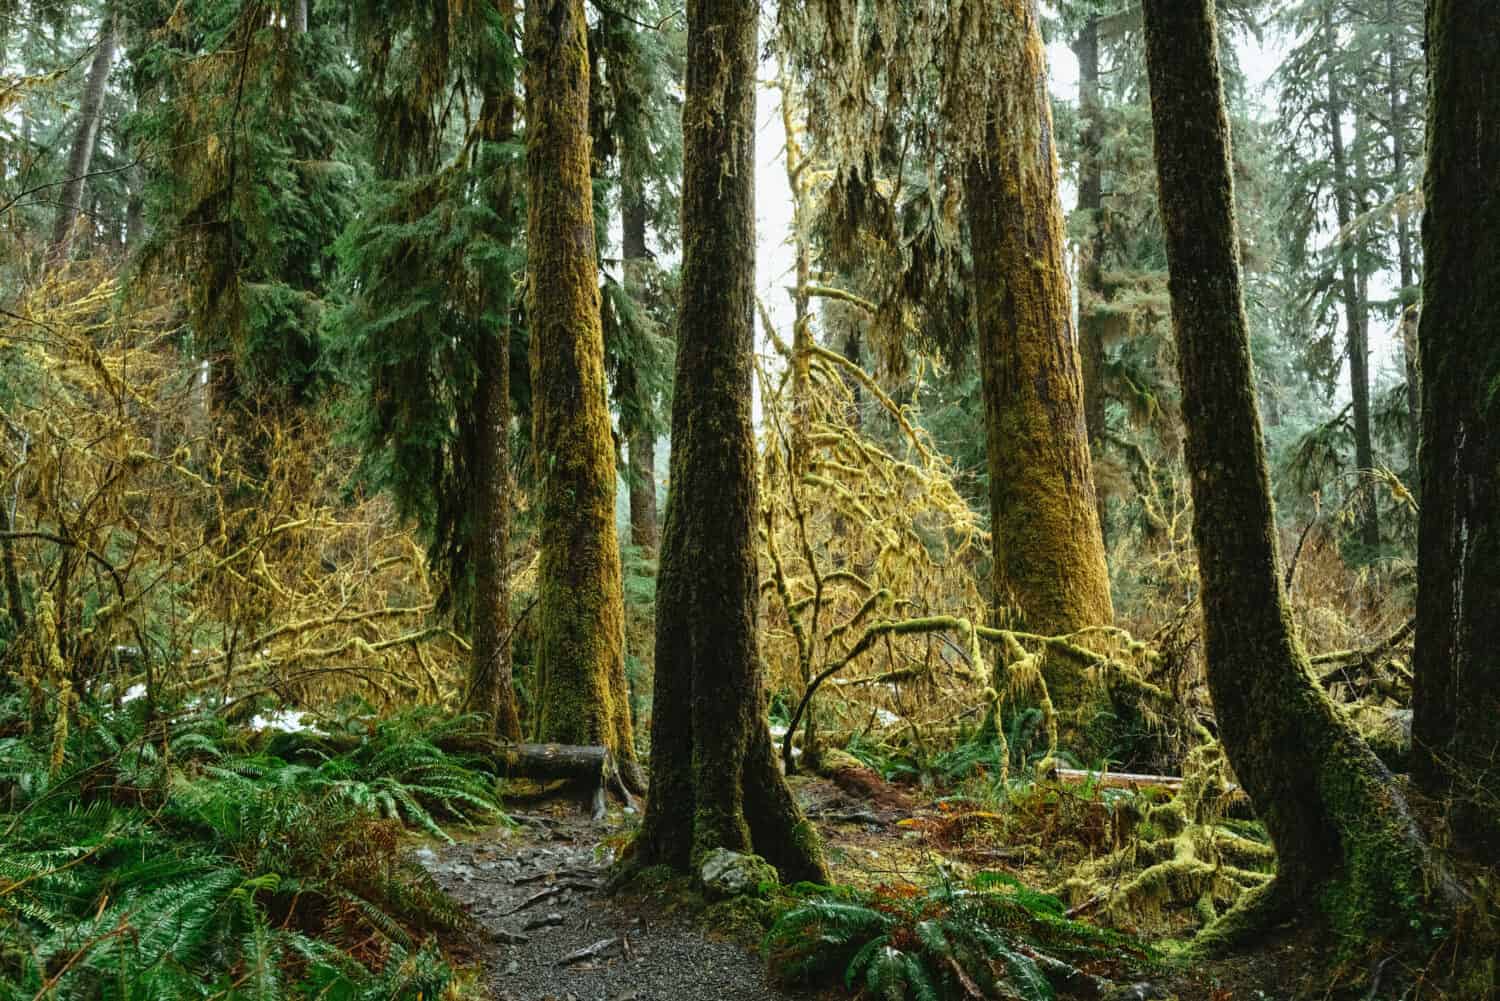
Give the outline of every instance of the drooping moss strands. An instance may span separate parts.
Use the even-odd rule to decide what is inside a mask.
[[[754,269],[754,109],[759,5],[757,0],[690,0],[687,7],[689,56],[683,123],[684,140],[682,289],[672,424],[671,474],[658,587],[656,659],[652,740],[652,789],[635,853],[638,862],[686,868],[705,851],[721,848],[761,854],[788,880],[827,879],[816,833],[801,813],[777,769],[766,724],[764,671],[757,647],[758,570],[755,546],[756,451],[752,428]]]
[[[590,169],[589,74],[585,15],[581,0],[541,0],[525,7],[525,41],[528,203],[528,279],[535,452],[537,459],[540,552],[537,585],[538,733],[547,742],[607,745],[631,784],[637,784],[623,657],[623,601],[620,559],[614,517],[615,467],[605,382]]]
[[[1426,267],[1419,344],[1422,387],[1421,496],[1413,732],[1418,780],[1430,791],[1449,800],[1456,838],[1478,857],[1492,862],[1500,849],[1500,622],[1495,612],[1500,593],[1500,267],[1500,6],[1481,0],[1431,0],[1427,5],[1430,113],[1425,216],[1422,229]]]
[[[1320,912],[1337,932],[1353,938],[1394,930],[1413,916],[1423,895],[1425,844],[1392,777],[1312,678],[1281,590],[1271,497],[1242,294],[1229,144],[1212,0],[1145,0],[1144,12],[1160,200],[1167,239],[1172,306],[1187,431],[1185,457],[1192,488],[1208,680],[1224,751],[1270,834],[1278,855],[1278,875],[1203,933],[1203,948],[1230,945],[1271,918]]]

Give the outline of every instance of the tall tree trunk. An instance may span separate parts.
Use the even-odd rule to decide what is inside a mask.
[[[294,0],[293,22],[292,26],[295,33],[300,34],[306,34],[309,29],[309,0]]]
[[[473,404],[477,427],[471,545],[474,562],[471,635],[471,665],[465,708],[488,717],[493,735],[519,742],[522,737],[510,656],[510,592],[507,571],[510,524],[510,321],[512,293],[508,276],[487,292],[495,298],[490,311],[496,316],[496,329],[476,345],[477,382]],[[512,72],[501,71],[494,93],[486,93],[481,111],[480,131],[487,144],[509,143],[514,137],[516,98]],[[502,180],[493,188],[502,241],[508,244],[514,236],[510,217],[514,188],[511,168],[507,161]],[[497,9],[508,30],[515,20],[514,0],[496,0]]]
[[[1429,106],[1426,212],[1422,226],[1425,274],[1419,343],[1423,389],[1421,462],[1423,493],[1420,519],[1414,701],[1414,743],[1419,781],[1432,793],[1451,796],[1451,821],[1460,843],[1491,862],[1500,848],[1500,815],[1493,806],[1500,780],[1500,598],[1500,340],[1500,194],[1495,190],[1500,164],[1500,7],[1486,0],[1429,0],[1427,7]]]
[[[1112,622],[1113,615],[1085,425],[1081,365],[1073,329],[1055,151],[1044,54],[1035,0],[1009,5],[1000,18],[998,43],[1015,57],[1001,61],[983,151],[970,162],[966,198],[972,240],[995,552],[994,599],[1030,630],[1051,634]]]
[[[626,429],[629,463],[629,491],[631,542],[648,554],[654,555],[659,545],[656,475],[656,433],[643,416]],[[632,166],[633,158],[622,156],[622,214],[624,275],[627,292],[640,304],[646,291],[645,275],[650,261],[647,239],[648,208],[645,197],[643,180]],[[623,394],[627,390],[637,396],[640,410],[652,401],[640,399],[639,381],[629,361],[624,359],[619,377]]]
[[[1419,497],[1420,383],[1416,335],[1417,315],[1411,308],[1417,303],[1414,289],[1416,278],[1410,215],[1405,205],[1405,186],[1409,165],[1404,132],[1407,111],[1401,79],[1401,35],[1396,0],[1386,0],[1386,15],[1388,32],[1387,81],[1395,197],[1402,200],[1397,209],[1397,252],[1399,279],[1401,284],[1400,296],[1402,339],[1407,380],[1406,393],[1409,415],[1407,438],[1408,482]]]
[[[1363,254],[1344,245],[1345,241],[1354,239],[1349,230],[1354,214],[1355,200],[1341,122],[1346,108],[1333,64],[1333,56],[1339,45],[1330,10],[1324,9],[1323,28],[1328,57],[1326,117],[1332,156],[1335,209],[1339,230],[1337,248],[1341,273],[1341,293],[1345,314],[1347,359],[1349,367],[1357,467],[1362,476],[1374,466],[1371,420],[1368,327],[1368,308],[1363,290],[1366,280],[1360,265]],[[1379,545],[1380,539],[1376,498],[1372,495],[1361,509],[1360,536],[1362,543],[1372,551]]]
[[[1099,308],[1107,297],[1102,270],[1104,247],[1103,191],[1101,154],[1100,43],[1098,16],[1088,19],[1072,47],[1079,64],[1079,108],[1083,121],[1080,149],[1078,211],[1089,215],[1089,236],[1083,247],[1079,267],[1080,276],[1079,335],[1085,419],[1091,455],[1097,462],[1105,431],[1105,398],[1103,386],[1104,350],[1104,324]],[[1106,495],[1096,482],[1097,510],[1101,533],[1107,533]]]
[[[689,0],[686,97],[684,109],[683,262],[672,429],[671,474],[658,587],[656,662],[651,755],[652,789],[636,850],[638,861],[685,869],[705,852],[719,848],[762,854],[788,880],[828,878],[815,830],[802,815],[777,768],[766,723],[765,680],[757,647],[756,452],[752,422],[755,130],[758,0]]]
[[[89,67],[79,108],[79,118],[68,159],[52,236],[50,256],[55,263],[65,261],[69,256],[74,228],[82,207],[86,181],[103,118],[102,112],[117,38],[117,20],[113,11],[106,7],[94,56]]]
[[[1279,581],[1274,515],[1257,402],[1241,282],[1227,112],[1224,104],[1212,0],[1144,0],[1144,14],[1161,209],[1166,231],[1173,319],[1178,352],[1201,589],[1208,681],[1223,747],[1278,850],[1278,875],[1267,888],[1249,895],[1201,938],[1205,948],[1228,944],[1265,921],[1321,905],[1334,930],[1347,936],[1392,929],[1411,916],[1423,894],[1425,845],[1394,779],[1314,681],[1296,635]]]
[[[623,657],[624,619],[620,558],[614,516],[616,473],[605,382],[590,169],[589,69],[583,0],[538,0],[525,6],[525,41],[528,198],[528,277],[535,450],[537,459],[540,559],[538,574],[537,641],[539,733],[546,742],[607,745],[631,782],[638,783]]]

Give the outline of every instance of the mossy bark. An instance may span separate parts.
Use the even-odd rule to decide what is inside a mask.
[[[510,522],[510,310],[513,294],[508,278],[486,293],[494,298],[491,312],[498,318],[494,330],[476,345],[477,378],[474,406],[478,427],[473,483],[472,542],[474,569],[471,621],[471,664],[464,708],[487,717],[493,734],[517,742],[522,736],[512,674],[510,647],[509,581],[507,575]],[[503,73],[495,93],[484,94],[480,126],[485,142],[498,144],[513,140],[516,99],[511,73]],[[495,188],[497,214],[506,243],[513,236],[510,220],[513,186],[508,164],[505,176]],[[497,9],[508,26],[514,21],[514,0],[498,0]]]
[[[993,112],[985,123],[981,148],[969,163],[965,198],[974,264],[975,302],[986,427],[994,558],[993,589],[997,624],[1055,636],[1114,620],[1088,442],[1081,363],[1073,324],[1044,49],[1035,0],[1011,0],[996,10],[995,45],[1014,56],[998,61],[991,88]],[[1091,698],[1076,670],[1049,657],[1043,671],[1053,703],[1062,713],[1065,742],[1079,745]]]
[[[1018,0],[998,10],[997,44],[1015,56],[1000,61],[993,85],[993,116],[986,124],[983,148],[969,165],[966,201],[973,250],[976,307],[988,445],[996,602],[1012,611],[1007,620],[1035,632],[1059,634],[1111,622],[1113,615],[1088,448],[1080,359],[1071,314],[1062,214],[1043,45],[1034,0]]]
[[[763,855],[787,879],[827,879],[816,834],[797,807],[776,766],[766,723],[763,666],[757,650],[756,451],[752,429],[754,266],[754,116],[759,4],[754,0],[689,0],[687,7],[689,56],[684,113],[683,262],[672,428],[671,470],[657,593],[656,661],[651,758],[652,788],[634,856],[639,863],[687,868],[708,849],[724,848]]]
[[[1299,644],[1280,584],[1272,504],[1242,294],[1229,141],[1211,0],[1145,0],[1144,9],[1160,199],[1167,240],[1171,295],[1187,432],[1185,456],[1192,487],[1208,679],[1223,747],[1277,848],[1277,878],[1204,934],[1206,947],[1232,943],[1239,932],[1270,919],[1319,908],[1337,931],[1352,937],[1396,928],[1413,913],[1423,895],[1425,846],[1394,779],[1317,685]]]
[[[1423,236],[1426,268],[1419,340],[1422,392],[1421,499],[1414,699],[1414,743],[1419,781],[1432,792],[1451,797],[1451,820],[1460,843],[1492,861],[1500,847],[1500,629],[1500,415],[1500,167],[1500,7],[1485,0],[1429,0],[1427,18],[1430,111]]]
[[[623,657],[624,621],[620,558],[614,516],[616,472],[605,380],[590,169],[589,70],[583,0],[540,0],[525,6],[525,69],[528,196],[528,280],[533,398],[533,439],[537,465],[540,547],[537,608],[538,734],[545,741],[569,744],[603,744],[629,776],[633,773],[634,753]]]

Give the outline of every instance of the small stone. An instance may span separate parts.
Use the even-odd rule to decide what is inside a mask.
[[[520,965],[518,960],[512,960],[507,963],[505,970],[506,975],[517,975],[520,971]]]
[[[550,912],[532,918],[524,925],[524,929],[528,931],[548,927],[559,926],[564,923],[563,915],[558,912]]]

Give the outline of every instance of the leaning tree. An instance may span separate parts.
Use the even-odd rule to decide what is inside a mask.
[[[1271,837],[1278,857],[1277,877],[1204,932],[1204,947],[1226,945],[1268,921],[1320,909],[1336,931],[1352,936],[1388,930],[1413,914],[1424,893],[1424,841],[1392,776],[1312,678],[1280,584],[1272,502],[1242,292],[1228,124],[1219,65],[1213,0],[1145,0],[1144,10],[1160,201],[1167,241],[1173,322],[1177,344],[1200,576],[1208,680],[1223,748]]]

